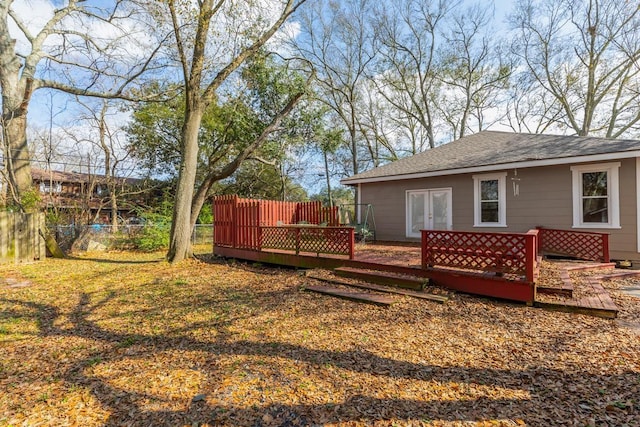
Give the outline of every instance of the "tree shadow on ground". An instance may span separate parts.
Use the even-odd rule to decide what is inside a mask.
[[[134,265],[147,264],[151,264],[163,262],[164,258],[160,258],[148,260],[129,260],[111,259],[105,258],[83,257],[79,257],[70,255],[65,258],[69,260],[88,262],[86,261],[94,262],[102,264],[129,264]]]
[[[563,386],[584,380],[585,375],[595,384],[623,398],[631,399],[639,390],[640,379],[637,372],[631,371],[613,375],[591,375],[534,367],[518,370],[456,366],[441,366],[397,360],[357,349],[338,351],[310,348],[290,343],[269,341],[233,340],[227,330],[234,318],[214,324],[217,333],[213,341],[204,341],[185,335],[158,335],[128,334],[103,328],[90,318],[95,311],[115,296],[110,294],[93,303],[89,294],[82,293],[78,302],[68,317],[72,327],[61,328],[56,325],[60,313],[57,307],[42,303],[13,300],[0,300],[7,303],[22,304],[37,321],[40,335],[46,337],[75,337],[98,341],[114,350],[100,353],[102,363],[125,361],[130,357],[124,352],[115,350],[128,342],[135,342],[139,353],[150,355],[169,350],[203,352],[213,359],[223,356],[262,356],[287,359],[320,367],[327,366],[390,380],[406,379],[443,384],[451,383],[505,388],[523,392],[526,398],[494,399],[484,396],[462,400],[451,400],[444,397],[432,400],[414,400],[353,393],[343,401],[313,404],[275,404],[265,401],[247,407],[210,404],[209,396],[178,410],[150,410],[143,405],[155,396],[118,388],[99,377],[88,375],[86,369],[95,355],[79,361],[62,374],[63,379],[74,386],[85,387],[110,415],[105,426],[134,425],[177,425],[199,423],[218,425],[304,425],[349,422],[362,422],[368,424],[391,419],[401,422],[417,420],[472,421],[487,419],[521,419],[535,426],[545,419],[552,423],[564,416],[558,406],[568,407],[585,419],[592,417],[606,424],[606,412],[595,413],[590,406],[597,396],[572,395]],[[200,367],[203,375],[214,382],[216,374],[212,368]],[[638,411],[632,407],[624,409],[632,416],[638,416]],[[181,333],[199,325],[194,324],[183,327]]]

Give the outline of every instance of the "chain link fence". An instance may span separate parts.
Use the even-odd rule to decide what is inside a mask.
[[[119,225],[116,230],[112,225],[97,224],[91,225],[60,225],[48,226],[53,233],[59,246],[65,251],[69,251],[76,248],[83,250],[108,249],[112,248],[127,249],[131,248],[131,242],[137,236],[146,228],[160,227],[155,225]],[[191,241],[193,246],[213,245],[213,224],[197,224],[192,232]]]

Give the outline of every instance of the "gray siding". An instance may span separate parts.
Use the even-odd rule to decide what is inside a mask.
[[[380,240],[398,241],[413,240],[406,238],[406,190],[452,188],[452,207],[453,229],[462,231],[523,232],[538,226],[552,228],[571,229],[573,216],[572,199],[572,182],[571,165],[517,169],[519,196],[514,196],[513,186],[514,170],[508,170],[506,179],[507,227],[497,227],[483,228],[473,226],[474,207],[472,174],[464,174],[429,178],[361,184],[361,202],[373,204],[376,224],[376,237]],[[582,230],[609,233],[612,259],[628,259],[640,261],[640,255],[637,251],[636,174],[636,159],[620,159],[620,217],[621,229],[588,229]]]

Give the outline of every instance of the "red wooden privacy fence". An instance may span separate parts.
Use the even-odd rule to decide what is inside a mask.
[[[422,262],[423,268],[438,266],[458,268],[468,270],[476,270],[493,272],[503,274],[512,274],[521,276],[522,280],[528,283],[534,283],[537,270],[537,238],[538,230],[532,230],[527,233],[492,233],[428,230],[422,230]]]
[[[563,255],[588,260],[606,262],[610,262],[609,249],[608,234],[592,232],[582,232],[544,228],[538,226],[539,234],[539,241],[540,251],[548,254]]]
[[[319,201],[301,203],[239,198],[235,196],[215,196],[214,201],[214,245],[251,250],[273,249],[299,252],[310,252],[318,254],[342,254],[354,258],[354,231],[352,227],[339,227],[338,207],[326,208]]]

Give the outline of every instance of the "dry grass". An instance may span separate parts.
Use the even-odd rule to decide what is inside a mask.
[[[446,425],[577,425],[640,426],[640,337],[613,321],[579,315],[552,312],[458,294],[444,305],[399,296],[400,302],[387,310],[300,291],[308,279],[297,272],[244,264],[208,263],[193,260],[173,267],[162,261],[162,254],[111,253],[21,266],[0,266],[0,425],[112,425],[227,425],[231,426],[322,425]]]

